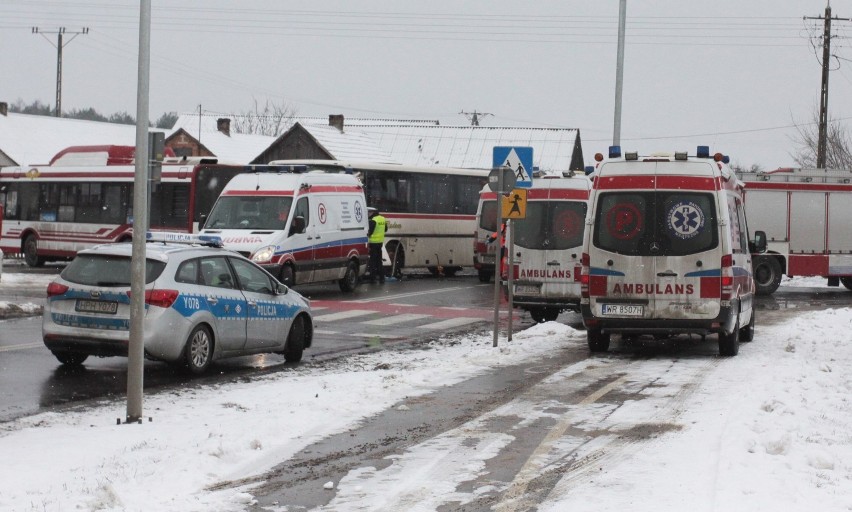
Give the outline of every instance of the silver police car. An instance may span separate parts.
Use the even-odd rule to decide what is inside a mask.
[[[300,362],[304,349],[312,346],[313,326],[309,300],[280,283],[266,271],[237,253],[218,247],[218,237],[172,234],[149,234],[146,246],[146,266],[144,346],[146,358],[182,365],[194,374],[202,374],[215,359],[262,353],[281,353],[288,362]],[[42,326],[44,343],[62,364],[80,365],[90,356],[127,356],[130,330],[130,288],[132,243],[104,244],[81,252],[48,287]],[[170,241],[150,243],[153,237]]]

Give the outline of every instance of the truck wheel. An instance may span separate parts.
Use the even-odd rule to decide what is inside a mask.
[[[753,265],[754,280],[756,287],[756,291],[758,295],[768,295],[773,293],[780,285],[782,277],[782,273],[781,266],[777,258],[772,256],[757,256]]]
[[[286,264],[282,266],[279,275],[279,281],[289,287],[293,286],[295,282],[295,271],[292,265]]]
[[[26,264],[30,267],[39,267],[43,266],[45,261],[44,258],[38,256],[38,242],[36,236],[31,234],[26,237],[23,244],[23,251]]]
[[[587,339],[589,348],[591,352],[604,352],[608,351],[610,342],[610,333],[603,334],[600,328],[589,328],[587,331]]]
[[[734,327],[731,333],[729,334],[723,332],[719,333],[719,351],[720,355],[726,357],[738,355],[740,336],[740,326],[739,313],[737,316]]]
[[[337,281],[342,292],[352,292],[357,286],[359,282],[358,270],[359,270],[357,262],[353,261],[349,261],[343,278]]]
[[[490,282],[493,275],[493,272],[486,270],[482,269],[478,269],[478,278],[480,282],[484,283],[488,283]]]
[[[753,341],[755,329],[755,322],[756,312],[753,307],[751,317],[748,325],[744,327],[740,330],[740,341],[749,342]]]
[[[852,277],[842,277],[841,276],[840,281],[847,289],[852,290]]]
[[[288,336],[284,353],[285,361],[289,363],[295,363],[301,361],[305,344],[306,332],[304,323],[305,319],[303,315],[299,315],[294,319]]]

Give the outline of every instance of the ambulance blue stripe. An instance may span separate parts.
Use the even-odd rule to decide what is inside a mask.
[[[721,276],[721,269],[709,269],[707,270],[689,272],[684,275],[686,277],[717,277]]]
[[[296,253],[300,251],[314,250],[314,249],[347,245],[362,243],[367,244],[367,237],[358,237],[349,239],[318,244],[309,245],[302,247],[281,251],[276,251],[275,256],[287,253]]]
[[[591,267],[590,270],[590,275],[605,276],[617,276],[624,277],[625,273],[618,271],[603,268]]]

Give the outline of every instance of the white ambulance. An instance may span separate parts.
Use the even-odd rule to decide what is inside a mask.
[[[755,286],[752,275],[752,253],[765,251],[765,233],[755,232],[755,241],[750,243],[743,201],[743,184],[726,164],[727,158],[718,153],[711,158],[708,147],[699,145],[696,157],[688,157],[686,153],[670,153],[641,157],[636,153],[621,154],[620,148],[611,146],[608,160],[596,154],[599,163],[592,176],[593,184],[582,255],[582,295],[581,308],[590,351],[605,351],[609,349],[611,335],[618,333],[624,337],[641,335],[718,334],[719,353],[725,357],[738,354],[740,340],[751,341],[754,335],[755,317],[754,306]]]
[[[554,321],[563,310],[579,311],[580,297],[580,277],[582,246],[591,181],[584,175],[571,173],[564,175],[544,175],[533,180],[533,186],[527,190],[525,217],[511,222],[513,241],[513,306],[528,311],[535,322]]]
[[[367,210],[363,187],[353,175],[314,171],[306,172],[307,167],[279,165],[268,171],[236,175],[224,188],[205,221],[201,234],[217,235],[222,238],[225,247],[239,252],[260,265],[289,286],[326,281],[337,281],[342,291],[354,290],[365,270],[368,258],[367,243]]]

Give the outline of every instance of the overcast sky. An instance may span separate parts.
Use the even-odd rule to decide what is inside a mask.
[[[580,128],[586,162],[612,142],[619,0],[464,0],[403,1],[397,0],[319,0],[307,3],[293,0],[152,0],[150,117],[153,121],[166,111],[243,112],[253,109],[254,102],[293,106],[299,115],[418,118],[440,120],[442,124],[468,124],[468,118],[459,112],[484,112],[482,126],[521,125]],[[699,143],[730,155],[735,163],[773,168],[792,165],[796,123],[812,123],[819,104],[823,21],[802,18],[823,16],[827,0],[716,0],[709,2],[662,0],[628,3],[621,140],[626,151],[693,150]],[[0,101],[56,104],[56,29],[64,27],[62,110],[92,108],[106,115],[117,112],[136,113],[139,2],[123,0],[0,0]],[[828,105],[831,117],[845,123],[852,117],[852,49],[849,44],[852,22],[834,21]],[[852,18],[851,6],[835,1],[833,17]],[[88,34],[73,37],[86,26]]]

